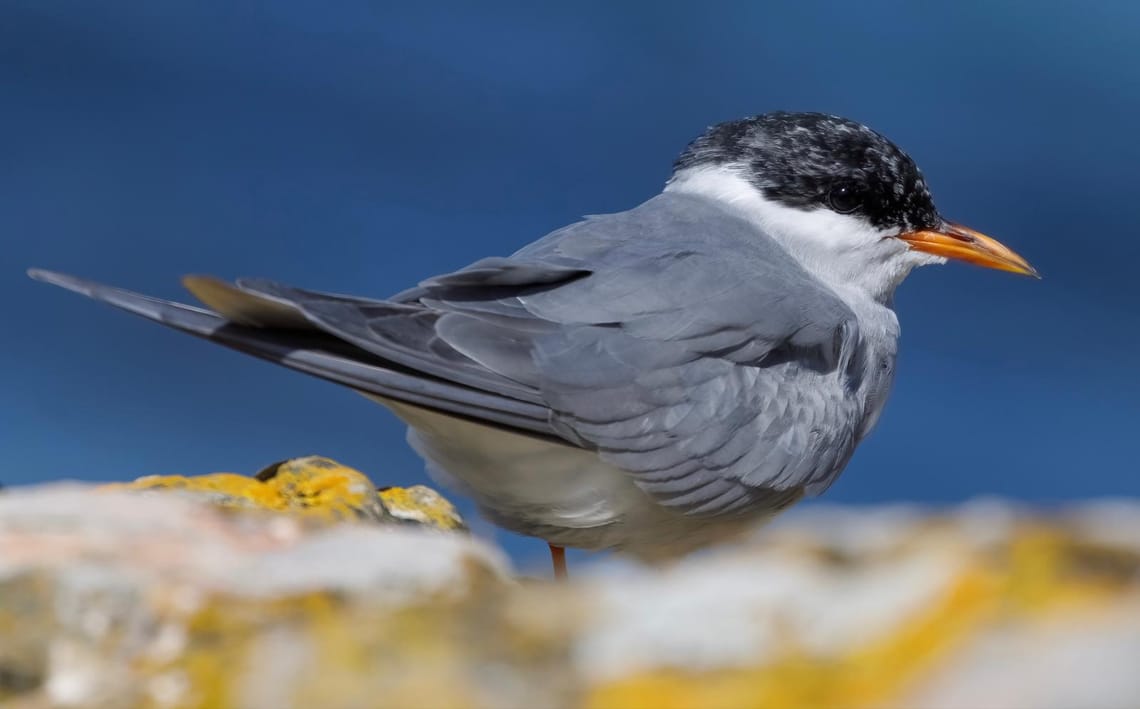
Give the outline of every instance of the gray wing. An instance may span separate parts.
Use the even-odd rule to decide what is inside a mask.
[[[630,473],[642,488],[665,505],[693,514],[726,513],[754,504],[780,504],[830,484],[853,450],[861,412],[853,398],[859,337],[853,313],[764,235],[705,199],[664,194],[628,212],[592,218],[555,232],[507,259],[486,259],[455,273],[434,278],[387,301],[311,292],[260,280],[240,280],[235,287],[208,278],[187,279],[190,289],[225,318],[217,321],[245,338],[238,346],[211,333],[202,335],[302,370],[282,356],[266,356],[265,349],[291,350],[280,342],[310,329],[323,336],[318,351],[342,358],[335,365],[306,371],[387,396],[596,449],[602,457]],[[90,291],[86,294],[124,307],[124,291]],[[351,365],[363,367],[368,389],[338,370]],[[415,380],[428,392],[413,401],[401,389]],[[166,310],[155,319],[179,326]]]
[[[835,479],[854,449],[864,412],[855,394],[863,369],[857,320],[847,306],[754,227],[702,199],[665,194],[629,212],[591,219],[555,233],[516,254],[514,260],[591,272],[551,288],[540,287],[485,299],[465,283],[463,273],[435,279],[405,296],[444,314],[436,324],[437,336],[485,368],[534,387],[551,410],[554,424],[565,437],[597,449],[602,457],[632,474],[640,486],[664,504],[692,514],[721,514],[757,504],[781,504],[823,489]]]
[[[223,296],[230,304],[224,316],[199,308],[155,298],[49,271],[31,269],[28,274],[34,279],[53,284],[170,327],[277,364],[365,392],[445,412],[452,415],[545,438],[563,440],[550,424],[549,408],[428,376],[420,372],[370,355],[338,338],[310,327],[292,306],[281,307],[271,301],[254,298],[234,287],[209,279],[187,279],[195,292],[208,292],[207,299],[215,303]]]

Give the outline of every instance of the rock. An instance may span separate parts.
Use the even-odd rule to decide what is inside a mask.
[[[282,512],[330,522],[355,520],[382,523],[405,523],[449,531],[466,530],[463,521],[452,504],[435,491],[424,486],[376,488],[364,474],[326,458],[311,456],[276,463],[263,469],[253,478],[230,473],[219,473],[191,477],[175,476],[147,476],[130,483],[106,485],[105,489],[170,492],[224,507]]]
[[[986,503],[939,514],[913,508],[846,509],[821,505],[791,513],[742,548],[687,560],[661,573],[640,573],[619,583],[596,580],[597,622],[576,646],[578,664],[590,689],[590,707],[1077,707],[1126,707],[1140,704],[1140,628],[1140,537],[1120,533],[1140,525],[1140,504],[1085,505],[1054,516],[1031,515],[1004,504]]]
[[[515,579],[502,553],[468,534],[449,503],[429,488],[375,488],[362,474],[325,459],[309,457],[272,466],[257,476],[154,477],[102,488],[72,485],[6,490],[0,499],[0,704],[6,707],[555,707],[1010,707],[1137,706],[1140,698],[1140,503],[1091,503],[1048,515],[993,501],[942,511],[905,507],[853,509],[819,505],[789,513],[746,543],[697,555],[662,569],[613,560],[573,570],[570,584]]]
[[[99,488],[59,486],[10,491],[0,496],[0,702],[20,697],[32,706],[117,707],[142,706],[256,707],[408,705],[414,694],[451,706],[453,697],[477,695],[486,671],[498,664],[539,666],[543,661],[541,633],[527,646],[506,645],[484,627],[509,627],[520,610],[501,606],[498,591],[512,584],[506,559],[496,549],[455,531],[465,529],[449,503],[426,489],[376,491],[363,475],[321,458],[287,462],[255,479],[226,473],[192,478],[164,477]],[[517,687],[517,704],[530,701],[541,686],[537,674],[531,684]]]

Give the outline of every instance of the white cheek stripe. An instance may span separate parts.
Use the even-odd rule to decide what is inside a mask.
[[[898,236],[895,231],[877,229],[860,216],[840,214],[824,207],[806,210],[789,207],[767,198],[733,168],[725,166],[691,168],[678,172],[666,186],[665,190],[698,194],[725,202],[740,210],[761,229],[777,241],[802,263],[807,270],[838,291],[852,289],[878,302],[889,302],[896,288],[914,266],[944,262],[944,259],[909,250],[905,243],[890,237]]]

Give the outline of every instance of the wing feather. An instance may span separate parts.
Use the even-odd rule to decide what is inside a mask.
[[[548,235],[509,258],[487,258],[459,271],[431,278],[387,301],[308,291],[263,280],[243,279],[232,285],[199,276],[186,281],[189,288],[223,316],[42,272],[39,277],[215,341],[367,391],[522,430],[594,449],[663,505],[694,515],[730,514],[752,505],[783,506],[834,481],[862,432],[863,408],[852,392],[858,390],[860,339],[856,318],[845,304],[753,225],[709,200],[665,193],[628,212],[588,219]],[[301,336],[319,346],[298,346]]]

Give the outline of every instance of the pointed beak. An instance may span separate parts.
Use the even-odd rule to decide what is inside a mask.
[[[993,238],[958,224],[948,222],[944,222],[939,229],[914,231],[902,234],[898,237],[909,244],[912,249],[951,259],[959,260],[986,267],[1041,278],[1036,270],[1022,257]]]

